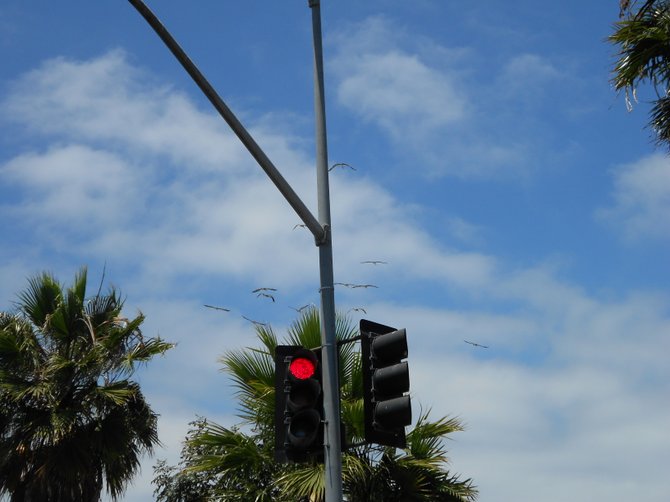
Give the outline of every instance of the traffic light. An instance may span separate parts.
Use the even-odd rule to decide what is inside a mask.
[[[323,456],[323,402],[321,378],[320,351],[314,351],[298,346],[277,346],[275,353],[275,460],[280,461],[306,462],[312,459],[321,460]]]
[[[406,329],[398,329],[361,319],[360,326],[364,400],[365,434],[366,442],[389,446],[406,447],[405,427],[411,423],[411,404],[410,397],[404,394],[409,391],[409,371],[407,362],[402,362],[408,355]]]

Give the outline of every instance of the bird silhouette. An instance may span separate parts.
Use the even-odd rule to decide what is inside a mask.
[[[248,321],[257,326],[268,326],[268,324],[263,322],[257,321],[249,318],[243,315],[242,314],[242,318]]]
[[[356,171],[356,169],[352,166],[350,164],[344,163],[334,163],[328,170],[329,172],[336,168],[337,167],[344,168],[348,168],[354,171]]]
[[[314,307],[316,306],[312,303],[308,303],[310,304],[306,304],[300,307],[294,307],[290,306],[290,308],[300,313],[304,310],[309,307]]]
[[[229,308],[221,307],[205,304],[203,306],[208,308],[221,311],[230,312],[230,310]]]
[[[275,300],[275,297],[271,294],[262,292],[260,292],[255,296],[258,297],[263,297],[271,299],[271,300],[274,304]]]
[[[353,289],[362,288],[378,288],[378,286],[371,284],[361,284],[345,283],[335,282],[334,285],[340,285],[349,288]]]
[[[388,262],[379,260],[365,260],[367,261],[362,261],[359,263],[364,264],[370,264],[374,265],[383,264],[388,264]]]
[[[347,312],[361,312],[365,314],[367,314],[367,312],[364,308],[360,307],[355,307],[357,308],[352,308]]]
[[[464,342],[473,346],[482,348],[486,349],[490,347],[488,346],[482,345],[477,343],[466,340],[464,340]]]
[[[266,287],[261,287],[253,290],[252,293],[256,293],[256,297],[263,297],[268,298],[272,300],[272,302],[275,302],[275,297],[270,293],[267,292],[269,291],[276,292],[277,290],[276,288]]]
[[[266,287],[261,287],[253,290],[252,293],[256,293],[264,291],[277,291],[277,289],[276,288]]]
[[[308,227],[304,224],[296,224],[295,226],[294,224],[293,230],[295,230],[297,228],[306,228]]]

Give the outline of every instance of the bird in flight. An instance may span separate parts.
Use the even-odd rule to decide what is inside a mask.
[[[356,169],[352,166],[350,164],[344,163],[335,163],[327,170],[330,171],[331,171],[337,167],[344,168],[349,168],[354,171],[356,171]]]
[[[347,312],[361,312],[365,314],[367,314],[367,312],[364,308],[360,307],[355,307],[357,308],[352,308]]]
[[[277,289],[276,288],[266,287],[261,287],[253,290],[252,293],[256,293],[266,291],[277,291]]]
[[[242,318],[252,323],[257,326],[268,326],[268,324],[263,322],[257,321],[249,318],[243,315],[242,314]]]
[[[362,261],[359,263],[364,264],[370,264],[374,265],[383,264],[388,264],[388,262],[379,260],[365,260],[367,261]]]
[[[274,296],[270,293],[267,292],[270,291],[274,292],[278,290],[275,288],[266,287],[262,287],[253,290],[252,293],[256,293],[257,298],[258,297],[264,297],[268,298],[272,300],[272,302],[276,302]]]
[[[296,224],[295,226],[294,224],[293,230],[295,230],[297,228],[306,228],[308,227],[304,224]]]
[[[213,305],[204,304],[203,306],[207,308],[208,308],[221,311],[230,312],[230,310],[229,308],[213,306]]]
[[[473,346],[487,349],[489,346],[482,345],[477,343],[466,340],[464,340],[464,342]]]
[[[306,304],[300,307],[289,307],[291,308],[297,312],[301,312],[310,306],[315,307],[315,305],[311,303],[307,304]]]
[[[371,284],[361,284],[343,283],[337,282],[333,284],[336,285],[340,285],[345,287],[354,289],[359,288],[378,288],[378,286]]]

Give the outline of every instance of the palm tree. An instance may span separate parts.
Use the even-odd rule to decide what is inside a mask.
[[[315,502],[324,500],[324,472],[322,464],[279,464],[274,461],[274,353],[279,341],[270,326],[256,325],[256,332],[262,347],[228,352],[221,359],[223,370],[230,375],[237,390],[240,406],[239,414],[244,422],[239,428],[228,428],[202,420],[189,436],[182,457],[181,471],[171,477],[155,480],[159,501],[174,502],[190,499],[167,496],[167,487],[186,486],[203,473],[210,483],[206,494],[215,500],[256,501],[304,501]],[[365,445],[348,448],[343,456],[343,483],[346,500],[353,502],[386,501],[475,501],[477,493],[470,479],[461,481],[446,470],[447,458],[443,440],[447,435],[463,429],[457,419],[447,418],[431,421],[427,412],[421,414],[414,429],[407,434],[407,447],[403,449]],[[339,374],[341,386],[341,407],[347,444],[363,443],[363,394],[360,355],[353,344],[342,344],[340,350]],[[289,329],[286,344],[313,347],[320,346],[320,326],[317,309],[305,310]],[[336,335],[339,340],[353,337],[357,334],[349,321],[340,315],[336,324]],[[206,500],[201,492],[191,500]]]
[[[621,0],[620,5],[622,18],[616,25],[615,31],[608,40],[619,47],[618,59],[615,65],[613,83],[616,90],[624,90],[626,94],[626,102],[630,110],[632,106],[631,96],[635,101],[637,88],[640,83],[650,83],[657,94],[650,113],[650,127],[654,131],[658,145],[670,146],[670,0],[645,0],[636,10],[637,2],[628,0]]]
[[[87,270],[83,267],[75,277],[73,285],[66,289],[50,274],[44,273],[29,280],[28,288],[20,294],[16,312],[0,314],[0,496],[9,496],[11,501],[98,501],[104,486],[114,500],[119,497],[139,467],[140,456],[158,444],[156,415],[145,400],[137,383],[129,379],[138,365],[169,349],[172,345],[157,338],[145,339],[139,329],[144,319],[142,313],[133,319],[122,318],[123,301],[114,290],[86,299]]]

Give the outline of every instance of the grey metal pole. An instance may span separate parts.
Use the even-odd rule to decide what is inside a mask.
[[[324,241],[318,243],[320,272],[322,366],[323,394],[325,421],[324,435],[325,477],[325,502],[339,502],[343,501],[342,478],[342,461],[340,419],[340,397],[338,371],[338,350],[335,329],[334,280],[329,187],[324,85],[320,0],[309,0],[312,16],[314,55],[314,89],[317,185],[318,199],[318,218],[326,233]]]

